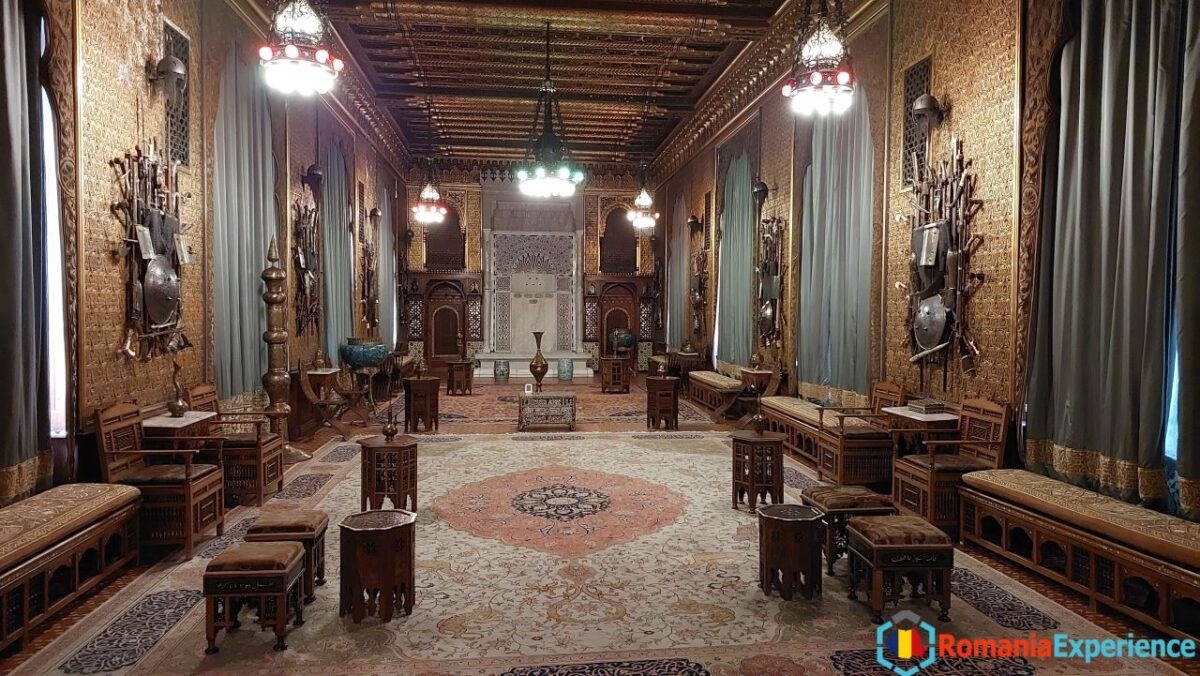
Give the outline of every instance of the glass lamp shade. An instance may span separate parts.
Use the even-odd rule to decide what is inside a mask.
[[[653,205],[653,199],[646,188],[642,188],[640,192],[634,201],[634,206],[641,210],[649,210]]]
[[[522,194],[536,198],[569,197],[576,193],[576,188],[583,180],[584,176],[582,171],[572,169],[566,164],[562,164],[552,171],[540,164],[530,170],[524,169],[518,170],[517,175],[518,187]]]
[[[425,185],[420,194],[419,201],[412,209],[415,221],[426,225],[443,223],[449,210],[440,202],[440,193],[431,181]]]
[[[324,19],[307,0],[295,0],[279,8],[274,17],[270,41],[258,50],[266,85],[285,94],[299,94],[307,96],[327,93],[332,90],[336,79],[345,66],[344,60],[333,56],[325,43],[327,32]]]
[[[638,230],[646,230],[653,229],[656,225],[659,214],[656,213],[652,214],[647,210],[641,209],[637,209],[629,212],[628,217],[634,228]]]
[[[791,109],[801,116],[813,116],[842,115],[852,105],[855,80],[853,72],[847,64],[848,54],[844,43],[834,34],[827,21],[821,20],[816,29],[801,48],[798,62],[799,74],[785,82],[782,94],[791,100]]]

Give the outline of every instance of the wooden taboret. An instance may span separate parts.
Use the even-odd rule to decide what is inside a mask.
[[[650,376],[646,378],[647,402],[647,427],[659,428],[661,423],[667,430],[678,430],[679,426],[678,420],[680,379],[672,376]]]
[[[628,393],[630,389],[630,378],[627,365],[629,359],[622,357],[600,357],[601,388],[603,393]]]
[[[522,392],[519,396],[518,431],[522,431],[531,426],[540,425],[567,425],[572,432],[576,427],[576,394],[568,392],[542,392],[526,393]]]
[[[794,592],[797,588],[805,599],[810,599],[822,590],[822,578],[820,544],[824,538],[824,527],[820,512],[812,507],[792,504],[776,504],[758,508],[759,535],[760,583],[763,593],[769,596],[774,588],[778,588],[784,600],[791,600]]]
[[[304,547],[305,552],[304,569],[304,601],[307,605],[315,600],[315,587],[325,585],[325,539],[328,523],[328,517],[324,512],[316,510],[297,510],[282,512],[261,512],[244,537],[244,542],[300,542]]]
[[[784,501],[783,484],[783,434],[766,432],[761,434],[751,430],[732,432],[732,455],[733,463],[732,486],[732,507],[737,509],[744,496],[750,509],[754,510],[759,500],[765,502],[769,494],[771,504],[780,504]]]
[[[439,414],[439,400],[440,378],[427,376],[419,377],[405,378],[403,382],[405,395],[405,432],[418,432],[418,424],[423,423],[426,432],[438,430]]]
[[[401,435],[388,440],[384,436],[378,435],[361,440],[361,510],[381,510],[385,498],[391,499],[391,507],[415,512],[417,508],[417,440],[411,436]]]
[[[847,543],[850,561],[849,599],[856,600],[858,587],[863,578],[870,577],[870,601],[873,623],[882,624],[882,611],[888,601],[898,602],[903,586],[903,578],[907,577],[912,587],[909,598],[917,598],[919,587],[923,587],[927,600],[939,601],[939,621],[948,621],[951,598],[951,579],[954,555],[953,543],[945,533],[919,516],[854,516],[847,524]]]
[[[238,616],[247,599],[257,604],[257,621],[264,629],[273,628],[276,638],[275,651],[287,649],[285,641],[288,620],[294,617],[293,626],[303,626],[303,595],[304,548],[299,542],[248,542],[228,549],[208,563],[203,578],[203,591],[206,601],[206,622],[207,654],[217,653],[216,636],[220,629],[233,630],[241,626]]]
[[[863,486],[856,485],[836,486],[821,485],[803,489],[801,498],[804,504],[815,507],[822,513],[825,526],[824,554],[827,564],[827,573],[832,576],[834,564],[846,550],[846,524],[853,516],[872,516],[891,515],[897,513],[890,496],[880,495]]]
[[[447,362],[448,373],[447,380],[447,394],[452,396],[472,394],[474,367],[474,360],[458,360]]]
[[[365,616],[377,614],[384,623],[390,621],[397,606],[401,606],[405,615],[411,615],[415,588],[414,524],[415,514],[402,510],[374,510],[348,516],[341,522],[340,575],[341,587],[340,591],[339,616],[350,614],[355,623],[360,623]]]

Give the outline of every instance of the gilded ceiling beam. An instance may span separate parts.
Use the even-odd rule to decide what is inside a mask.
[[[471,99],[498,99],[516,101],[535,101],[538,93],[527,88],[431,87],[401,86],[379,87],[376,99],[383,103],[426,97],[451,97]],[[592,93],[559,90],[559,99],[564,102],[607,103],[634,105],[641,106],[644,97]],[[650,98],[650,105],[666,110],[686,111],[693,109],[693,102],[688,97],[666,96],[655,96]]]
[[[393,11],[403,19],[428,15],[478,16],[483,13],[542,22],[549,16],[556,20],[568,20],[574,17],[611,21],[618,17],[635,20],[682,20],[692,22],[702,21],[739,28],[764,30],[769,27],[774,7],[760,3],[750,4],[729,2],[718,4],[703,2],[664,2],[660,0],[575,0],[566,4],[560,0],[426,0],[420,2],[401,2],[349,0],[326,0],[332,15],[348,10],[363,14],[392,15]]]

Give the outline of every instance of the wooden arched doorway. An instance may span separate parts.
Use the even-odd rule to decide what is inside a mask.
[[[605,287],[600,297],[601,335],[601,355],[606,356],[613,356],[615,352],[610,336],[613,330],[620,329],[627,329],[637,337],[638,327],[635,319],[637,315],[637,302],[635,290],[628,284],[610,284]]]
[[[437,284],[427,293],[424,341],[425,363],[430,374],[445,378],[447,369],[446,362],[460,359],[465,350],[465,293],[458,282],[442,282]]]

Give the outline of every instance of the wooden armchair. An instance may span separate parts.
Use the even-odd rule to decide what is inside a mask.
[[[892,483],[893,446],[887,414],[881,409],[903,405],[906,394],[901,386],[887,381],[876,381],[872,387],[869,407],[844,406],[817,406],[817,429],[816,433],[817,467],[820,478],[830,478],[839,485],[867,485],[886,492]]]
[[[217,535],[224,534],[224,474],[220,464],[223,453],[224,439],[206,436],[175,437],[173,441],[211,445],[218,464],[194,463],[197,448],[146,449],[142,425],[143,413],[135,403],[123,403],[95,412],[94,417],[98,439],[101,472],[104,481],[135,486],[141,490],[142,502],[140,513],[142,543],[164,545],[183,544],[185,558],[191,558],[196,540],[211,525],[215,524]],[[155,460],[175,461],[154,463]]]
[[[895,456],[893,478],[893,501],[902,512],[921,516],[937,527],[952,533],[956,532],[959,522],[959,486],[962,475],[973,471],[1000,468],[1003,460],[1009,424],[1010,411],[1006,405],[983,399],[968,399],[963,402],[956,437],[951,439],[926,438],[921,442],[927,452]],[[905,428],[896,433],[908,434],[945,435],[945,428]]]
[[[267,486],[275,483],[275,491],[282,490],[284,473],[283,454],[283,438],[269,430],[270,418],[266,411],[242,411],[226,414],[221,411],[216,385],[210,383],[203,383],[190,388],[184,395],[192,410],[212,412],[218,414],[207,421],[210,433],[223,439],[223,462],[226,498],[239,505],[255,504],[261,507],[265,504]]]

